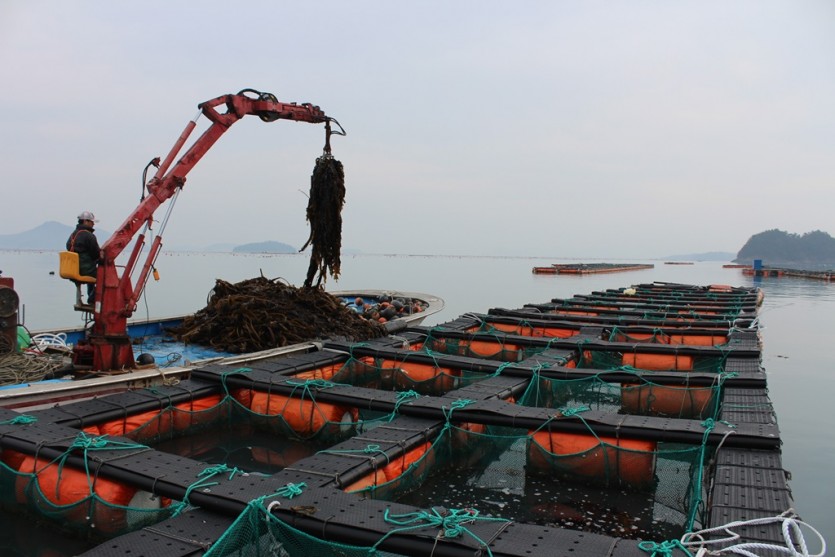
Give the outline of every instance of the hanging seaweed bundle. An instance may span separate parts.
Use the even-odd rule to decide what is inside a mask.
[[[224,352],[241,353],[257,351],[325,338],[361,341],[387,335],[384,325],[364,319],[343,304],[341,300],[318,288],[297,288],[284,283],[279,279],[268,279],[262,276],[234,284],[218,279],[206,307],[186,318],[181,326],[168,330],[177,341],[208,346]]]
[[[311,178],[311,185],[306,217],[310,225],[310,236],[300,251],[304,251],[308,245],[312,245],[310,262],[304,286],[308,288],[312,286],[314,278],[318,274],[315,286],[320,286],[329,272],[334,279],[339,277],[340,269],[341,234],[342,224],[341,211],[344,203],[345,191],[344,175],[342,163],[327,153],[317,159]]]

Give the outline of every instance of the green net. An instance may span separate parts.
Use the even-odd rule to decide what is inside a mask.
[[[711,429],[721,395],[721,375],[714,386],[700,388],[654,384],[636,374],[628,382],[608,382],[598,376],[562,381],[535,374],[522,396],[509,404],[559,409],[554,418],[535,431],[459,420],[457,411],[473,403],[465,399],[449,399],[438,434],[381,461],[381,447],[371,444],[362,449],[344,449],[339,442],[397,418],[399,405],[420,396],[441,394],[491,375],[455,369],[432,358],[414,361],[352,356],[346,361],[298,374],[288,382],[291,394],[228,387],[226,377],[249,371],[239,367],[223,377],[223,392],[88,427],[71,450],[83,452],[119,446],[107,441],[108,436],[124,436],[136,443],[125,443],[125,449],[143,450],[141,443],[164,446],[166,441],[208,433],[207,445],[192,444],[192,454],[216,448],[221,431],[249,439],[259,431],[274,442],[290,439],[305,450],[265,447],[261,454],[267,474],[318,452],[366,457],[380,463],[358,480],[340,488],[358,497],[400,502],[418,509],[414,515],[391,517],[391,529],[405,529],[439,520],[429,509],[470,509],[481,519],[502,520],[561,527],[632,539],[674,539],[704,521],[704,464],[711,455],[706,446],[668,443],[602,436],[581,417],[587,409],[612,413],[653,415],[704,420],[706,433]],[[104,491],[106,480],[79,469],[75,491],[65,491],[69,468],[60,460],[45,462],[23,455],[3,454],[0,485],[4,502],[31,507],[44,516],[85,529],[93,526],[99,535],[117,535],[173,515],[190,502],[172,501],[136,490],[118,491],[118,497]],[[292,490],[253,501],[212,549],[209,555],[326,555],[383,554],[377,546],[363,547],[323,540],[284,524],[269,512],[270,499],[292,496]],[[373,412],[317,401],[317,395],[340,384],[361,385],[398,392],[396,409],[391,413]],[[227,454],[215,455],[216,461],[193,485],[196,490],[215,475],[238,471]],[[588,431],[568,432],[556,425],[559,419],[579,416]]]
[[[618,327],[613,327],[608,338],[609,342],[647,343],[681,345],[692,345],[722,347],[728,345],[728,338],[727,329],[721,329],[701,331],[697,334],[691,334],[686,330],[678,330],[674,328],[666,330],[655,329],[650,332],[642,332],[626,331]]]
[[[650,353],[637,351],[629,352],[591,350],[585,349],[575,367],[583,369],[614,370],[680,371],[718,373],[723,373],[727,353],[716,356],[696,356],[679,353]]]
[[[208,557],[263,557],[268,555],[278,557],[360,557],[373,556],[386,557],[394,554],[379,551],[372,547],[364,547],[323,540],[292,527],[270,513],[270,498],[261,498],[250,502],[246,509],[223,535],[204,555]]]
[[[96,451],[126,451],[134,454],[148,448],[141,445],[92,436],[80,431],[74,442],[63,455],[52,459],[28,455],[4,449],[0,466],[0,499],[4,508],[16,511],[27,510],[61,525],[64,529],[88,536],[106,538],[120,535],[157,522],[174,514],[180,507],[179,503],[123,483],[102,477],[87,466],[83,470],[67,464],[67,458],[73,454],[86,456]]]
[[[716,418],[721,398],[721,377],[712,386],[693,386],[663,385],[652,382],[633,372],[634,379],[621,382],[606,381],[599,375],[569,380],[546,378],[536,374],[518,403],[525,406],[549,408],[584,406],[594,410],[615,413],[691,419]]]

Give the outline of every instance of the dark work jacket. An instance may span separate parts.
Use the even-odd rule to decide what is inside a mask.
[[[76,228],[67,241],[67,250],[79,253],[79,271],[81,275],[96,277],[96,270],[100,255],[100,249],[93,228],[79,223]]]

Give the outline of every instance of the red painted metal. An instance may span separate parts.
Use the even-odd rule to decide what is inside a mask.
[[[73,362],[100,371],[129,369],[135,367],[132,349],[127,333],[127,320],[133,313],[150,274],[162,244],[159,234],[154,239],[133,287],[131,278],[144,245],[144,234],[137,238],[127,263],[120,274],[115,261],[141,228],[152,225],[154,213],[159,206],[171,198],[184,186],[187,175],[221,136],[236,122],[247,115],[256,115],[267,123],[280,119],[314,123],[328,123],[331,119],[316,106],[307,103],[301,104],[280,102],[273,95],[245,89],[241,93],[224,95],[199,104],[200,114],[187,125],[147,186],[149,193],[101,247],[101,259],[97,273],[93,326],[86,340],[78,343]],[[171,168],[172,163],[194,129],[201,113],[213,123]],[[251,97],[246,93],[255,93],[257,98]]]

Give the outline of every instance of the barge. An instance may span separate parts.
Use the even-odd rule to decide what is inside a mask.
[[[802,270],[786,268],[767,267],[755,268],[746,266],[742,270],[743,275],[749,276],[774,278],[789,277],[802,278],[827,281],[832,281],[834,272],[830,270],[815,271],[811,270]]]
[[[555,274],[578,275],[621,272],[650,269],[654,268],[654,264],[620,263],[581,263],[577,264],[555,264],[545,267],[539,266],[533,267],[532,272],[535,274]]]
[[[752,543],[772,553],[805,551],[780,453],[781,438],[762,366],[757,313],[763,297],[757,288],[650,283],[484,313],[469,313],[437,326],[411,326],[386,337],[360,343],[327,341],[320,350],[244,362],[211,362],[194,367],[188,380],[25,412],[1,409],[3,505],[97,535],[101,544],[82,554],[87,557],[118,555],[391,555],[594,556],[691,555],[701,550],[739,552]],[[246,466],[211,454],[225,436],[247,453]],[[259,433],[278,446],[256,446]]]

